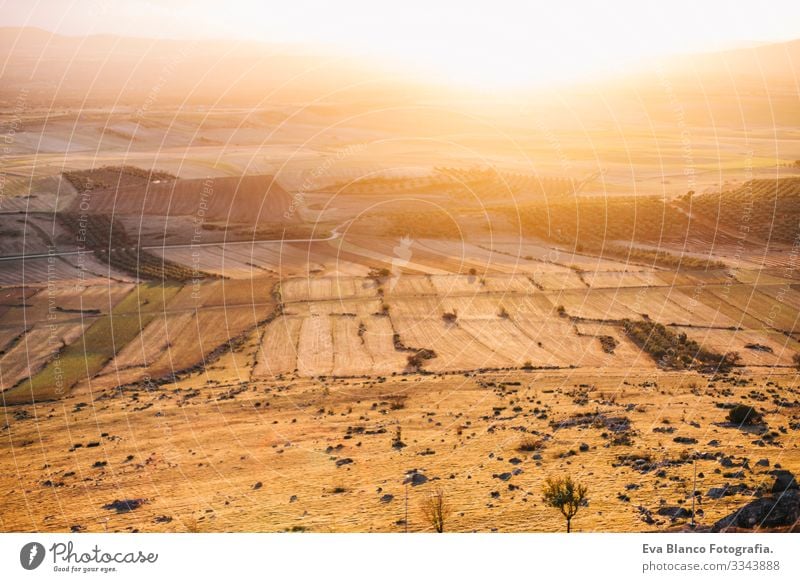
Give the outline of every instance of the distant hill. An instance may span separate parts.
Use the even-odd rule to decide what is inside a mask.
[[[292,197],[272,177],[267,175],[253,176],[200,179],[185,179],[152,182],[145,185],[131,185],[92,191],[90,196],[76,198],[70,211],[93,214],[121,216],[157,216],[166,217],[187,216],[205,220],[245,224],[300,222],[298,213],[292,211]]]
[[[194,41],[121,37],[108,35],[73,37],[55,34],[37,28],[0,28],[0,103],[12,103],[22,89],[26,89],[28,104],[69,106],[101,104],[164,106],[178,104],[257,104],[265,100],[285,102],[310,100],[357,84],[360,98],[379,98],[395,95],[401,86],[393,77],[367,63],[297,47],[263,43],[217,40]]]

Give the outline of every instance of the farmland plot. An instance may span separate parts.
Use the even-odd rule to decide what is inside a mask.
[[[373,361],[373,374],[386,374],[403,369],[406,365],[407,353],[396,350],[393,339],[394,330],[389,318],[377,315],[373,315],[360,320],[366,325],[363,335],[364,344]]]
[[[655,271],[593,271],[584,273],[584,279],[592,289],[601,288],[609,288],[613,289],[631,287],[636,287],[660,285],[664,283],[657,276]]]
[[[593,323],[581,323],[576,324],[576,328],[579,334],[594,337],[599,344],[599,338],[603,336],[611,337],[616,343],[612,354],[604,354],[607,356],[605,365],[612,366],[616,365],[622,368],[634,368],[651,369],[656,367],[654,360],[645,352],[631,342],[618,326]]]
[[[607,359],[602,352],[598,343],[592,338],[577,336],[574,326],[565,321],[554,318],[542,318],[520,315],[510,318],[513,323],[536,348],[529,355],[529,359],[534,366],[560,366],[564,367],[576,365],[594,366],[603,364]]]
[[[40,323],[27,332],[11,349],[0,358],[0,389],[6,390],[14,386],[23,380],[34,375],[65,346],[73,342],[79,338],[84,329],[84,323],[52,324]]]
[[[109,285],[75,286],[66,286],[52,287],[38,290],[34,289],[29,290],[33,295],[26,298],[23,307],[21,302],[14,307],[10,307],[2,317],[2,323],[7,324],[26,322],[31,323],[42,321],[62,321],[96,317],[107,313],[130,292],[133,286],[128,284]]]
[[[297,356],[297,367],[300,374],[306,376],[330,375],[333,368],[333,341],[331,321],[327,315],[312,312],[309,317],[303,320],[299,336]]]
[[[6,322],[1,318],[12,309],[26,306],[26,300],[37,292],[38,289],[26,287],[9,287],[11,288],[0,289],[0,321]]]
[[[800,310],[800,291],[795,290],[787,286],[770,286],[766,287],[759,287],[759,291],[781,303],[785,303],[795,310]]]
[[[30,325],[27,327],[21,324],[16,325],[3,325],[0,329],[0,356],[5,354],[20,340],[30,327]]]
[[[535,282],[546,290],[557,290],[557,291],[569,289],[586,289],[587,285],[580,275],[573,271],[566,270],[551,272],[534,272],[532,277]]]
[[[372,280],[362,278],[337,277],[335,278],[315,278],[289,279],[281,283],[281,290],[282,298],[285,302],[300,301],[316,301],[334,299],[376,298],[376,288]]]
[[[780,302],[771,296],[760,292],[756,287],[736,285],[728,288],[724,287],[713,288],[712,293],[721,300],[734,305],[743,311],[749,316],[767,326],[786,331],[793,332],[800,330],[800,312],[789,304]]]
[[[698,300],[713,310],[721,313],[731,319],[736,327],[742,327],[752,329],[760,329],[764,327],[768,312],[754,316],[745,312],[747,308],[747,298],[750,292],[733,291],[737,286],[728,287],[707,287],[694,293]]]
[[[741,358],[740,364],[752,366],[793,366],[792,357],[800,351],[800,343],[778,332],[747,330],[702,330],[686,328],[682,330],[704,348],[718,353],[737,352]]]
[[[403,316],[397,317],[393,315],[392,321],[404,344],[416,348],[425,348],[434,349],[438,357],[425,363],[425,368],[435,371],[458,370],[466,370],[484,367],[502,367],[516,365],[511,360],[494,351],[491,347],[485,345],[459,326],[445,323],[440,317],[417,317]]]
[[[263,308],[255,314],[252,309],[247,307],[222,309],[207,309],[199,311],[180,328],[168,329],[169,348],[149,368],[151,376],[157,377],[181,371],[199,365],[206,366],[208,356],[215,348],[226,346],[233,339],[251,329],[266,316],[267,311]]]
[[[433,295],[437,294],[437,290],[429,276],[401,275],[394,277],[390,277],[383,287],[386,295],[389,297],[402,296],[414,296]]]
[[[104,368],[101,374],[106,375],[124,371],[133,368],[139,368],[143,371],[162,357],[165,352],[170,349],[172,343],[194,319],[194,314],[190,312],[167,316],[158,316],[146,326],[140,334],[119,351],[115,358]]]
[[[297,367],[297,356],[300,332],[305,318],[293,316],[281,316],[268,324],[261,344],[256,355],[256,362],[252,374],[254,378],[265,378],[293,372]]]
[[[367,348],[365,340],[359,333],[359,325],[360,321],[357,317],[349,315],[331,316],[334,352],[333,357],[333,373],[337,375],[367,374],[372,372],[375,362]]]
[[[500,355],[514,366],[521,366],[526,361],[531,359],[532,354],[537,351],[537,346],[510,321],[497,317],[484,319],[463,319],[458,322],[458,326],[473,337],[476,341],[485,346],[492,357]]]
[[[27,381],[6,393],[6,401],[12,403],[30,402],[31,398],[35,400],[57,399],[77,384],[93,377],[126,345],[140,333],[142,328],[155,318],[158,313],[163,313],[164,305],[178,290],[179,286],[147,284],[138,286],[126,295],[108,315],[94,318],[83,334],[64,348],[55,364],[51,362]]]
[[[537,288],[533,284],[528,276],[518,274],[507,276],[490,276],[485,278],[484,282],[484,286],[487,292],[494,293],[531,293],[536,292]]]
[[[626,318],[637,318],[641,315],[635,311],[637,304],[631,304],[629,297],[624,297],[619,291],[605,290],[569,290],[561,293],[553,300],[558,302],[565,307],[567,313],[571,316],[590,319],[609,320],[616,320]],[[641,305],[653,306],[642,302]]]

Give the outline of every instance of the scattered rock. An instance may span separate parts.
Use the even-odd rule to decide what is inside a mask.
[[[741,483],[733,486],[726,484],[722,487],[712,488],[706,493],[706,496],[712,499],[720,499],[726,496],[731,496],[742,493],[745,493],[749,491],[745,485]]]
[[[789,470],[774,470],[769,473],[776,477],[775,483],[773,484],[772,493],[779,494],[791,489],[798,490],[798,484],[794,475]]]
[[[679,506],[665,506],[667,507],[662,507],[657,510],[657,514],[663,516],[670,518],[671,520],[682,519],[690,518],[692,516],[691,511]]]
[[[655,520],[652,516],[651,511],[646,508],[642,506],[638,506],[637,508],[639,512],[639,518],[645,523],[649,525],[655,524]]]
[[[137,509],[147,502],[145,499],[138,498],[136,499],[116,500],[101,507],[104,509],[117,511],[115,513],[126,513]]]
[[[752,529],[756,527],[771,527],[792,526],[800,517],[800,491],[793,488],[776,497],[766,497],[752,501],[731,514],[716,522],[712,527],[712,532],[723,532],[731,528],[739,528]]]
[[[678,436],[673,439],[674,442],[681,444],[695,444],[699,441],[697,439],[690,437],[684,437]]]
[[[425,475],[414,470],[408,474],[404,480],[404,484],[408,483],[414,486],[422,485],[428,481],[428,479]]]
[[[263,487],[263,483],[259,481],[260,482],[256,482],[252,487],[253,490],[257,490]]]
[[[739,479],[744,479],[745,475],[744,471],[742,470],[738,470],[740,471],[722,473],[724,478]]]
[[[384,503],[388,503],[394,500],[394,496],[390,494],[385,494],[380,498],[380,502]]]

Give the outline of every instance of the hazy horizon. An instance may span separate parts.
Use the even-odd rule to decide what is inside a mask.
[[[690,2],[673,3],[668,7],[624,0],[601,6],[586,6],[573,0],[553,6],[506,1],[494,4],[491,13],[471,4],[454,11],[445,4],[414,2],[393,13],[391,21],[384,22],[371,5],[357,0],[321,6],[306,2],[264,6],[245,0],[228,3],[222,8],[209,1],[164,0],[141,3],[125,0],[112,6],[86,0],[78,0],[68,3],[45,1],[34,4],[13,0],[3,3],[0,27],[33,27],[55,34],[76,37],[107,35],[145,39],[254,42],[285,47],[292,52],[322,52],[334,58],[354,58],[381,63],[390,71],[406,72],[421,79],[477,89],[504,90],[567,84],[634,72],[657,59],[785,42],[800,38],[800,6],[790,2],[771,3],[769,12],[744,3],[706,2],[696,5]]]

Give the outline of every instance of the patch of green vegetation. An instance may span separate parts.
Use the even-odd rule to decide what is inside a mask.
[[[3,397],[6,404],[17,404],[51,400],[55,400],[63,396],[79,382],[95,375],[126,345],[138,336],[142,329],[163,312],[166,305],[182,287],[176,284],[144,284],[136,287],[121,302],[117,304],[108,316],[97,319],[76,341],[62,349],[39,373],[4,393]]]
[[[662,368],[683,370],[684,369],[705,369],[725,371],[735,364],[739,359],[739,355],[734,352],[721,355],[703,348],[695,341],[688,338],[685,333],[675,333],[663,325],[647,319],[636,321],[625,319],[623,323],[623,328],[628,337],[638,346],[649,354]]]
[[[167,172],[155,170],[149,170],[127,165],[121,166],[104,166],[96,169],[63,172],[63,177],[80,193],[86,192],[96,189],[103,189],[134,184],[145,184],[151,181],[160,180],[173,180],[177,177]]]
[[[644,249],[631,247],[605,246],[599,253],[602,257],[609,258],[622,259],[635,262],[651,264],[655,266],[672,269],[714,270],[727,268],[726,264],[720,261],[674,254],[661,249]]]
[[[686,209],[706,217],[708,221],[738,231],[745,226],[747,234],[766,240],[788,243],[792,243],[797,235],[797,225],[800,218],[800,178],[791,177],[779,179],[757,179],[751,180],[732,190],[693,196],[689,194],[683,197],[683,203]]]

